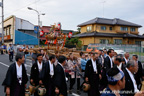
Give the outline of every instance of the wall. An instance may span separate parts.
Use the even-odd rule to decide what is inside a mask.
[[[26,20],[21,19],[16,17],[15,22],[15,26],[16,24],[15,30],[21,29],[34,30],[34,25],[28,21]]]
[[[79,40],[81,40],[83,45],[88,45],[90,43],[94,43],[94,37],[86,37],[84,38],[79,38]]]
[[[38,45],[38,39],[35,37],[22,32],[15,30],[15,44],[24,45],[22,44],[29,45]]]
[[[15,16],[11,16],[5,20],[4,21],[4,31],[6,31],[6,28],[9,26],[11,26],[10,30],[11,30],[9,35],[11,36],[11,40],[12,38],[13,40],[11,43],[12,45],[14,43],[14,28],[15,30],[14,20]],[[8,31],[9,31],[9,30],[8,29]]]
[[[99,24],[89,24],[91,25],[82,26],[81,29],[81,33],[87,32],[87,28],[88,26],[92,26],[92,31],[91,32],[95,31],[103,33],[123,33],[120,29],[122,27],[126,27],[124,26],[120,26],[114,25],[116,26],[111,25]],[[130,33],[130,29],[133,27],[130,27],[126,26],[128,27],[128,31],[126,33],[124,30],[124,33],[135,34],[138,35],[138,29],[139,28],[135,27],[135,32],[134,33]],[[106,26],[106,30],[101,30],[101,26]],[[109,29],[109,27],[112,27],[112,30]]]

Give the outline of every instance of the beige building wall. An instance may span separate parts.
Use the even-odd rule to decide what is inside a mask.
[[[79,40],[81,40],[83,45],[87,45],[91,43],[94,43],[94,37],[86,37],[84,38],[79,38]]]
[[[12,42],[8,42],[8,44],[14,44],[15,40],[14,42],[14,37],[15,32],[14,34],[15,30],[15,26],[14,22],[15,20],[15,16],[10,16],[10,17],[4,20],[4,26],[5,36],[6,34],[6,29],[9,25],[10,27],[11,25],[10,32],[10,34],[9,33],[8,31],[8,33],[7,35],[9,35],[11,35],[11,39],[13,39],[13,41]],[[9,31],[9,30],[8,28],[7,30]]]
[[[89,24],[91,25],[86,25],[81,27],[81,33],[87,32],[87,27],[91,26],[90,27],[93,29],[89,32],[94,32],[95,31],[103,33],[123,33],[121,34],[125,33],[134,34],[138,35],[139,31],[138,33],[138,28],[136,27],[124,26],[120,26],[114,25],[116,26],[111,25],[99,24]],[[121,31],[121,27],[128,27],[128,31]],[[101,30],[101,26],[106,26],[106,30]],[[131,28],[135,28],[135,32],[131,32]],[[110,30],[110,27],[112,27],[112,30]]]

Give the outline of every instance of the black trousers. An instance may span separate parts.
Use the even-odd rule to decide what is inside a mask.
[[[99,74],[91,73],[92,74],[89,79],[90,86],[90,90],[88,92],[88,96],[100,96],[99,87]]]
[[[12,61],[13,59],[13,52],[10,52],[9,56],[9,60]]]
[[[1,50],[1,54],[3,54],[3,50]]]
[[[70,76],[70,89],[69,87],[70,91],[73,87],[75,83],[76,79],[77,79],[77,90],[80,90],[80,78],[72,78]]]

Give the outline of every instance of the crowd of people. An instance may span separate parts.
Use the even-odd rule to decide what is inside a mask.
[[[144,71],[142,67],[142,65],[140,61],[138,61],[138,55],[134,55],[130,59],[130,55],[127,51],[124,55],[120,54],[117,54],[113,49],[105,50],[107,49],[101,50],[97,52],[91,52],[87,53],[81,52],[79,53],[79,57],[74,54],[75,53],[70,52],[68,56],[68,57],[63,56],[59,54],[59,51],[55,52],[55,55],[51,55],[47,54],[44,50],[39,50],[39,53],[34,52],[32,54],[28,52],[29,48],[29,47],[24,45],[23,48],[19,47],[17,51],[17,53],[15,57],[15,63],[11,64],[8,70],[4,81],[2,85],[5,86],[5,92],[7,95],[14,96],[24,96],[24,90],[28,81],[27,73],[26,68],[24,65],[26,61],[27,56],[32,56],[32,64],[30,76],[30,81],[29,79],[30,84],[36,86],[40,85],[44,85],[47,91],[45,95],[43,96],[68,96],[68,93],[72,95],[72,91],[74,84],[77,84],[77,93],[80,94],[85,83],[90,85],[90,87],[88,91],[87,90],[88,96],[143,96],[144,92],[142,90],[141,92],[142,83],[141,83],[144,78]],[[11,61],[13,61],[14,49],[11,44],[8,49],[9,59]],[[34,95],[35,96],[39,96],[37,91]],[[67,89],[67,84],[69,85]]]

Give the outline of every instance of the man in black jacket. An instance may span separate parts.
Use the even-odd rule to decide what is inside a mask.
[[[54,75],[55,73],[54,79],[55,89],[55,93],[63,96],[67,96],[67,91],[66,78],[63,66],[66,64],[66,57],[62,56],[61,55],[58,59],[58,64],[56,66],[55,71]]]
[[[106,72],[111,68],[113,68],[114,64],[112,60],[112,58],[114,55],[114,50],[113,49],[109,49],[107,53],[108,53],[108,55],[104,60],[104,66],[106,70]]]
[[[127,52],[124,54],[125,66],[130,59],[128,58],[130,57],[129,52]]]
[[[101,75],[102,73],[102,78],[100,82],[100,90],[103,90],[105,87],[106,89],[106,87],[108,83],[106,75],[106,72],[111,68],[113,68],[114,64],[112,60],[112,58],[114,55],[114,50],[113,49],[109,49],[107,53],[108,54],[106,58],[104,60],[104,68],[103,66],[102,71]]]
[[[138,71],[135,75],[136,82],[139,90],[140,88],[141,90],[141,82],[144,78],[144,71],[142,67],[142,65],[140,61],[138,61],[138,56],[137,55],[133,55],[132,59],[133,57],[133,61],[134,59],[138,64]]]
[[[33,65],[31,69],[30,82],[31,84],[36,86],[40,85],[44,85],[45,87],[47,80],[46,82],[45,76],[46,72],[46,68],[45,70],[46,66],[44,62],[43,64],[43,59],[42,54],[38,54],[37,56],[37,60]],[[34,95],[35,96],[39,96],[37,90]]]
[[[54,64],[56,60],[56,56],[55,55],[51,55],[49,58],[48,62],[45,64],[47,65],[46,69],[46,73],[45,78],[46,76],[46,82],[47,80],[46,85],[47,91],[46,96],[54,96],[55,92],[54,79],[55,72],[55,68]]]
[[[2,85],[6,87],[5,88],[6,96],[25,96],[25,90],[26,84],[28,80],[28,79],[25,68],[23,64],[25,60],[24,55],[24,54],[17,53],[16,57],[15,55],[16,61],[16,62],[10,65],[10,66],[7,72],[6,77]]]
[[[91,53],[93,54],[92,59],[89,60],[86,65],[85,74],[85,81],[89,83],[90,85],[91,86],[89,91],[88,92],[88,96],[99,96],[100,95],[99,91],[98,87],[99,89],[99,81],[101,78],[101,74],[100,65],[98,65],[98,53]]]
[[[134,96],[135,93],[139,92],[138,88],[137,87],[136,80],[134,78],[134,72],[135,74],[138,70],[138,64],[135,62],[137,61],[131,60],[127,62],[126,69],[124,70],[125,78],[125,82],[126,80],[125,84],[125,88],[124,91],[131,92],[126,95],[128,96]]]
[[[125,68],[125,66],[122,62],[121,56],[119,55],[117,55],[114,61],[114,65],[115,63],[116,65],[119,69],[120,70],[122,70],[122,72]]]

